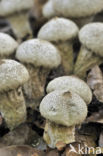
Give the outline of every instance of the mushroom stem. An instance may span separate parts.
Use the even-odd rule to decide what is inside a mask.
[[[56,43],[57,48],[61,51],[60,52],[62,60],[62,64],[65,74],[67,74],[67,75],[72,73],[73,71],[73,45],[72,41],[65,41],[67,42],[62,42]]]
[[[15,59],[15,53],[12,54],[8,56],[4,55],[0,55],[0,60],[5,59]]]
[[[83,79],[85,79],[86,75],[86,72],[95,65],[98,65],[102,63],[103,62],[102,58],[101,58],[97,55],[92,52],[88,49],[86,47],[82,46],[79,53],[77,60],[75,64],[74,70],[74,74],[78,76]]]
[[[58,143],[61,142],[64,144],[68,144],[74,142],[75,142],[75,126],[71,127],[61,126],[63,125],[58,125],[54,123],[53,123],[50,121],[46,121],[45,129],[44,134],[44,139],[48,145],[49,147],[54,148],[55,148]]]
[[[9,21],[16,36],[19,41],[21,41],[21,39],[27,38],[31,38],[32,36],[32,31],[30,27],[28,16],[28,12],[24,11],[26,12],[18,13],[17,15],[17,13],[10,16],[9,15],[7,19],[9,20]]]
[[[18,89],[12,90],[8,92],[4,93],[1,93],[0,96],[0,111],[2,115],[5,119],[6,124],[8,128],[10,128],[11,131],[13,129],[22,123],[25,122],[26,118],[26,109],[24,97],[22,92],[22,88],[20,86]]]
[[[27,106],[32,107],[34,109],[38,109],[38,107],[40,103],[41,100],[45,94],[45,90],[46,80],[50,70],[46,68],[40,67],[35,67],[32,65],[29,64],[24,66],[28,67],[27,68],[30,76],[30,80],[26,83],[25,83],[23,87],[25,96],[26,96]]]
[[[88,17],[80,18],[76,19],[72,19],[79,27],[80,28],[89,23],[92,22],[95,16],[90,16]]]

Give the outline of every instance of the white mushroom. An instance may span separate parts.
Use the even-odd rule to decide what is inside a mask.
[[[61,77],[55,78],[54,80],[50,81],[46,89],[47,93],[49,93],[56,90],[67,90],[73,92],[74,92],[80,96],[86,103],[87,104],[89,104],[91,102],[92,98],[92,93],[88,85],[82,80],[75,76],[63,76]]]
[[[49,19],[50,18],[57,16],[57,15],[54,9],[53,5],[52,0],[51,0],[47,1],[47,2],[43,7],[42,12],[44,17]]]
[[[41,99],[44,95],[44,91],[46,82],[46,80],[51,69],[56,68],[60,65],[61,61],[61,59],[60,55],[58,51],[52,44],[47,41],[42,40],[38,39],[34,39],[26,41],[19,46],[16,53],[16,58],[22,62],[23,63],[24,63],[28,70],[30,75],[30,81],[24,85],[24,91],[27,98],[27,102],[29,99],[29,105],[30,107],[30,102],[34,108],[36,107],[36,103],[39,104]]]
[[[12,129],[11,130],[18,126],[20,124],[24,122],[25,122],[26,118],[26,109],[24,97],[23,95],[21,86],[26,82],[28,81],[29,77],[29,76],[28,72],[24,66],[17,62],[13,60],[0,60],[0,111],[3,117],[8,128]]]
[[[78,28],[75,23],[70,20],[63,18],[56,18],[58,17],[54,18],[45,24],[40,30],[38,34],[38,38],[46,40],[52,42],[60,51],[62,58],[62,62],[64,70],[67,75],[72,72],[73,66],[73,40],[77,37],[78,33]]]
[[[93,23],[85,25],[80,31],[79,34],[79,39],[82,45],[78,56],[77,59],[75,66],[74,73],[80,77],[85,79],[86,73],[89,69],[95,65],[98,65],[102,63],[103,61],[103,23],[100,23],[96,22],[98,23]]]
[[[77,94],[66,90],[67,91],[63,90],[61,91],[57,90],[50,93],[46,96],[44,98],[41,102],[40,107],[40,109],[41,115],[47,119],[47,122],[45,128],[44,138],[47,143],[51,148],[55,148],[58,143],[59,142],[63,142],[61,143],[67,144],[71,143],[75,141],[75,125],[77,125],[83,122],[85,119],[87,115],[87,108],[86,104],[82,98]]]
[[[0,2],[0,16],[2,16],[7,17],[7,18],[11,24],[12,27],[14,32],[19,40],[20,39],[21,39],[28,35],[30,36],[31,34],[31,30],[28,20],[28,10],[33,6],[34,2],[33,0],[3,0],[1,1]]]
[[[12,37],[7,34],[3,33],[0,32],[0,59],[4,58],[8,58],[12,56],[10,55],[13,55],[18,46],[18,44]]]
[[[80,27],[86,24],[91,22],[93,19],[94,15],[101,11],[102,9],[103,11],[103,0],[83,0],[85,1],[81,0],[52,0],[53,6],[56,13],[64,17],[70,18],[76,22],[77,22],[77,23]]]

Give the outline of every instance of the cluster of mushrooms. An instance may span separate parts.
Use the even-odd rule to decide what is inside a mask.
[[[103,0],[48,0],[42,9],[43,15],[47,20],[47,21],[40,29],[38,33],[37,38],[33,38],[32,33],[28,19],[28,11],[34,6],[34,0],[0,0],[0,16],[6,17],[10,23],[14,32],[17,36],[17,40],[5,33],[0,32],[0,111],[6,127],[8,127],[11,131],[27,121],[27,108],[31,107],[34,110],[39,111],[46,120],[43,137],[48,146],[52,148],[58,148],[58,143],[67,144],[75,142],[75,127],[81,125],[86,118],[88,113],[88,106],[92,100],[92,92],[86,82],[86,75],[88,70],[95,65],[100,65],[103,61],[103,22],[92,22],[96,14],[103,10]],[[51,71],[58,70],[61,65],[64,74],[48,82],[48,77]],[[74,43],[80,42],[81,47],[75,62]],[[26,41],[21,40],[27,35],[30,35]]]

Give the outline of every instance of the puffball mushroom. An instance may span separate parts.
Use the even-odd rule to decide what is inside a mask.
[[[62,62],[65,73],[66,74],[68,74],[72,72],[73,68],[73,40],[77,37],[78,33],[78,28],[75,23],[70,20],[63,18],[56,18],[58,17],[54,18],[48,22],[43,26],[42,27],[39,32],[38,34],[38,38],[46,40],[52,42],[60,51],[60,53],[62,57]]]
[[[88,0],[84,0],[86,1],[80,0],[52,0],[53,5],[55,12],[59,14],[61,16],[68,18],[70,18],[76,22],[79,26],[80,27],[81,27],[86,24],[91,22],[93,19],[93,18],[95,15],[96,14],[102,10],[103,10],[103,0],[92,0],[94,1]]]
[[[14,32],[19,40],[20,39],[21,39],[27,36],[27,35],[31,36],[32,33],[31,30],[28,20],[28,11],[34,4],[34,0],[3,0],[1,1],[0,2],[0,16],[2,16],[7,17],[7,18],[11,24],[12,27]]]
[[[92,100],[92,94],[91,90],[87,84],[82,80],[75,76],[63,76],[61,77],[55,78],[54,80],[50,81],[46,89],[47,93],[49,93],[56,90],[67,90],[73,92],[74,92],[80,96],[85,102],[87,104],[89,104]]]
[[[46,80],[50,71],[54,68],[56,68],[60,65],[61,61],[61,59],[60,55],[58,51],[52,44],[47,41],[42,40],[38,39],[34,39],[23,42],[18,48],[16,54],[16,58],[23,63],[24,63],[28,70],[30,75],[30,80],[24,86],[24,92],[26,96],[27,101],[29,101],[29,105],[30,107],[30,102],[35,109],[37,104],[38,107],[38,103],[39,105],[41,99],[44,95],[44,90],[46,82]]]
[[[28,81],[29,77],[28,71],[27,70],[24,66],[17,62],[13,60],[3,59],[4,60],[0,60],[0,111],[3,117],[8,128],[11,130],[13,129],[22,123],[25,122],[26,118],[26,109],[24,97],[22,92],[22,88],[21,88],[24,83]]]
[[[98,65],[102,63],[103,61],[103,23],[91,23],[86,25],[80,30],[79,35],[79,39],[82,45],[78,56],[77,59],[74,70],[75,75],[77,75],[82,78],[85,78],[86,76],[86,72],[95,65]]]
[[[42,13],[45,18],[49,19],[55,16],[57,16],[57,15],[54,9],[53,5],[52,0],[48,0],[50,1],[47,1],[45,5],[43,6]]]
[[[8,58],[12,56],[10,55],[13,55],[18,46],[18,44],[12,37],[7,34],[3,33],[0,32],[0,59],[4,58]]]
[[[83,122],[87,115],[87,108],[86,104],[82,98],[77,94],[66,90],[67,91],[63,90],[61,91],[57,90],[50,93],[46,96],[44,98],[41,102],[40,105],[40,111],[42,116],[47,119],[47,123],[46,123],[44,135],[44,139],[51,148],[55,148],[58,143],[59,142],[63,142],[61,143],[68,144],[74,142],[75,142],[75,135],[74,137],[75,131],[75,125],[77,125]]]

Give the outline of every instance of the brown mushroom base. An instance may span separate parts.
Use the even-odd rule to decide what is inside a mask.
[[[72,41],[67,41],[65,42],[61,43],[63,42],[56,43],[57,48],[61,51],[60,52],[62,60],[62,64],[64,71],[66,75],[71,74],[73,70],[73,46]]]
[[[24,93],[26,100],[27,107],[31,107],[33,109],[38,110],[38,109],[40,102],[44,96],[45,94],[45,88],[47,77],[49,73],[49,69],[37,67],[37,68],[32,65],[25,65],[27,68],[30,76],[30,80],[26,83],[25,83],[23,87],[24,91]]]
[[[75,19],[72,19],[79,27],[80,28],[89,23],[93,21],[95,16],[90,16],[88,17]]]
[[[17,13],[13,15],[12,15],[7,18],[10,23],[15,34],[19,42],[20,41],[23,39],[27,39],[32,38],[32,31],[30,27],[28,16],[28,12],[24,12],[17,14]]]
[[[64,147],[64,144],[68,144],[74,142],[75,142],[75,129],[74,125],[73,127],[67,127],[59,125],[56,124],[49,121],[47,121],[45,126],[44,137],[43,135],[44,139],[48,145],[49,147],[54,148],[56,147],[59,148],[59,143],[62,143]]]
[[[21,87],[15,90],[12,90],[8,92],[2,93],[0,95],[0,112],[1,112],[7,126],[11,130],[13,129],[22,123],[24,123],[26,119],[26,108],[24,98],[23,96]]]
[[[103,59],[96,55],[85,47],[83,46],[82,46],[79,53],[76,63],[74,69],[74,74],[83,79],[85,79],[86,75],[86,72],[95,65],[98,65],[102,63],[103,61]]]

